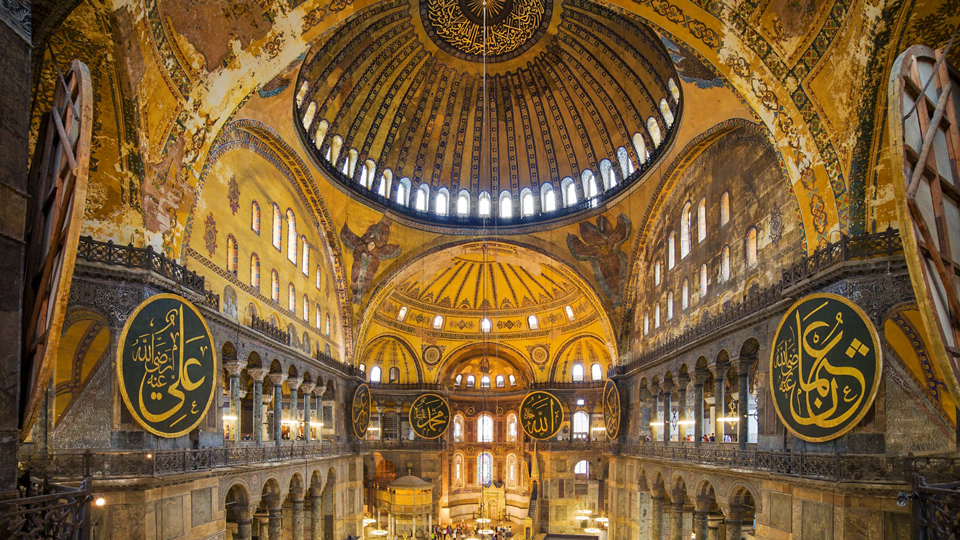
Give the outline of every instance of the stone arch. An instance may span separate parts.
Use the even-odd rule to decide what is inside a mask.
[[[744,519],[752,519],[761,512],[760,499],[755,494],[756,488],[745,483],[741,482],[734,483],[729,492],[726,503],[731,509],[742,509],[744,512]]]

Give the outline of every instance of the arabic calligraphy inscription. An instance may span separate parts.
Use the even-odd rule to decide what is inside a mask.
[[[118,349],[117,372],[121,395],[131,415],[148,431],[161,437],[170,438],[188,433],[200,424],[213,400],[218,370],[211,332],[197,309],[182,297],[171,294],[160,294],[149,298],[137,307],[128,319],[121,334]]]
[[[410,410],[410,416],[412,427],[416,435],[425,439],[435,439],[443,435],[449,425],[450,417],[450,409],[445,399],[441,395],[431,393],[419,396],[413,403]]]
[[[855,427],[868,411],[876,395],[881,373],[881,360],[877,331],[867,316],[856,304],[840,296],[825,293],[811,295],[795,303],[784,316],[775,336],[771,354],[771,390],[778,415],[790,431],[802,439],[817,442],[835,439]]]
[[[608,379],[605,384],[603,395],[603,415],[605,427],[608,439],[616,439],[619,433],[621,416],[621,405],[617,386],[612,379]]]
[[[369,426],[371,403],[371,396],[368,384],[362,384],[355,390],[351,408],[351,416],[355,435],[359,439],[363,439]]]
[[[563,421],[563,410],[560,401],[550,393],[542,391],[535,391],[526,395],[520,405],[520,423],[525,433],[533,439],[545,440],[554,436],[560,428]]]

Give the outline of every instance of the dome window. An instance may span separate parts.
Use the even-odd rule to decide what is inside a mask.
[[[575,320],[575,315],[572,307],[568,305],[564,308],[567,317],[570,322],[571,320],[571,322]]]
[[[528,318],[528,324],[530,329],[533,330],[537,330],[539,326],[538,324],[538,320],[536,316],[537,315],[530,315]]]
[[[440,315],[438,315],[434,317],[433,324],[433,329],[438,330],[442,329],[444,318]]]
[[[397,321],[402,322],[403,322],[406,316],[408,310],[408,306],[403,306],[399,309],[397,317]]]
[[[492,325],[490,319],[486,318],[485,318],[481,320],[480,325],[481,332],[486,333],[490,333],[492,329]]]

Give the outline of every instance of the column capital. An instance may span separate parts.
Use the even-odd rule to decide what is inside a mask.
[[[224,369],[232,376],[239,376],[241,371],[246,367],[246,362],[241,362],[237,360],[233,360],[223,363]]]
[[[319,499],[322,495],[322,491],[321,487],[315,485],[311,485],[308,489],[311,499]]]
[[[748,374],[753,365],[757,363],[757,358],[749,357],[739,357],[731,360],[731,366],[736,369],[738,376],[742,376]]]
[[[299,377],[293,378],[295,377],[289,377],[285,380],[287,384],[290,389],[291,393],[296,393],[298,389],[301,385],[303,379]]]
[[[315,388],[315,382],[302,382],[299,386],[300,392],[306,395],[309,395],[311,391]]]
[[[728,372],[731,368],[731,363],[723,363],[715,364],[714,368],[715,378],[719,380],[725,379]]]
[[[287,380],[287,375],[280,373],[270,373],[267,377],[274,387],[278,387],[282,385],[285,380]]]
[[[243,505],[239,504],[234,505],[232,509],[237,522],[247,524],[251,523],[253,517],[253,513],[248,505]]]
[[[670,494],[670,498],[673,505],[676,508],[682,509],[686,501],[687,496],[685,491],[681,489],[673,489]]]
[[[669,393],[672,392],[676,385],[675,385],[673,381],[665,381],[667,380],[660,382],[660,386],[661,390],[665,393]]]
[[[741,523],[745,517],[747,512],[747,508],[740,505],[724,505],[720,507],[727,522]]]
[[[677,378],[677,382],[681,389],[685,388],[691,380],[689,374],[685,373],[680,373]]]
[[[262,383],[266,374],[268,373],[268,369],[260,367],[256,368],[252,368],[248,367],[247,372],[255,383]]]
[[[702,386],[709,378],[711,372],[707,369],[696,369],[694,373],[694,384]]]
[[[296,503],[297,502],[303,503],[304,501],[305,490],[301,487],[295,487],[290,489],[289,495],[292,502]]]
[[[651,395],[655,397],[659,393],[661,389],[660,387],[660,383],[657,381],[650,383],[650,389]]]
[[[645,384],[644,386],[639,386],[638,393],[638,398],[641,400],[648,400],[653,396]]]
[[[712,497],[700,495],[695,498],[694,503],[694,507],[696,512],[705,514],[709,513],[712,506],[713,501]]]
[[[268,509],[271,511],[278,510],[282,510],[282,500],[278,494],[271,494],[264,497],[264,500],[267,504]]]

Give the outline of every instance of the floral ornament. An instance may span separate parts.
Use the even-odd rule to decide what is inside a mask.
[[[240,205],[239,201],[240,195],[239,187],[235,176],[231,176],[228,186],[228,201],[233,215],[236,215]]]
[[[340,238],[346,248],[352,250],[353,258],[351,273],[351,288],[353,292],[353,301],[359,304],[364,293],[368,290],[377,271],[381,260],[394,258],[400,255],[401,249],[399,245],[393,244],[388,244],[391,220],[384,217],[381,221],[368,227],[363,236],[357,236],[345,223],[341,231]]]
[[[205,227],[204,238],[207,250],[211,258],[215,253],[217,245],[217,231],[216,224],[212,212],[207,217],[205,221]]]
[[[778,247],[783,235],[784,225],[782,213],[779,207],[775,207],[772,212],[770,220],[769,235],[771,243],[775,246]]]
[[[567,245],[572,255],[578,260],[590,262],[595,278],[603,291],[610,299],[613,306],[619,306],[621,299],[622,288],[628,271],[628,256],[620,249],[631,233],[631,222],[625,214],[621,213],[617,218],[617,225],[613,226],[604,215],[598,216],[596,225],[586,221],[580,223],[580,238],[572,234],[567,235]]]

